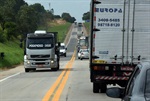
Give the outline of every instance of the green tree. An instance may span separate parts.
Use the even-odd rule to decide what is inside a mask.
[[[23,6],[22,6],[18,13],[17,18],[18,22],[17,20],[18,27],[20,31],[20,33],[25,34],[30,33],[28,32],[33,32],[37,29],[38,21],[37,17],[37,13],[33,8],[33,7],[25,5]]]
[[[33,7],[36,12],[40,14],[44,14],[46,12],[43,6],[39,3],[36,3],[30,6]]]
[[[5,30],[7,33],[7,40],[9,40],[13,38],[13,37],[17,37],[17,27],[16,23],[12,22],[6,22],[5,25]]]
[[[4,26],[5,22],[3,17],[1,13],[0,14],[0,25],[2,28],[2,30],[4,30]]]
[[[21,7],[21,6],[25,5],[29,5],[23,0],[15,0],[15,4],[13,8],[15,13],[16,14],[17,14]]]
[[[0,0],[0,6],[3,6],[5,1],[6,0]]]
[[[7,0],[3,3],[5,4],[0,7],[1,11],[0,13],[1,19],[0,17],[1,20],[0,21],[2,29],[4,30],[5,28],[4,29],[5,22],[14,20],[15,18],[14,10],[12,9],[14,4],[15,4],[14,0],[11,1]]]
[[[75,17],[71,17],[70,22],[73,23],[76,21]]]
[[[53,19],[54,21],[54,14],[53,16],[52,12],[48,11],[47,10],[45,14],[43,14],[43,19],[41,25],[45,26],[47,31],[49,24],[49,21],[50,23]]]
[[[89,20],[90,18],[90,12],[87,12],[83,14],[82,20]]]
[[[30,6],[35,10],[36,14],[37,12],[37,18],[38,22],[36,23],[41,24],[43,25],[45,22],[44,23],[45,15],[46,11],[42,5],[38,3],[36,3]]]
[[[6,22],[16,22],[16,14],[17,14],[19,10],[22,5],[27,4],[23,1],[25,0],[0,0],[0,10],[1,8],[0,17],[1,15],[0,19],[0,23],[3,30],[5,29],[4,26]]]
[[[56,19],[60,19],[62,17],[59,15],[54,15],[55,20]]]
[[[69,13],[63,13],[62,16],[63,19],[69,22],[69,20],[71,17]]]
[[[6,41],[6,35],[5,37],[6,33],[5,35],[4,32],[1,28],[0,30],[0,42],[3,43]]]
[[[45,16],[47,19],[53,20],[54,18],[54,16],[51,11],[46,11]]]
[[[63,13],[62,16],[62,18],[68,22],[72,23],[76,20],[73,16],[72,18],[69,13]]]

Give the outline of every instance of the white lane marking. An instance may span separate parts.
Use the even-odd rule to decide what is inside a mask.
[[[5,78],[0,80],[0,82],[2,82],[12,77],[19,75],[21,72],[14,74]]]

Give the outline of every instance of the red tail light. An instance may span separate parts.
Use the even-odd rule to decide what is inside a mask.
[[[105,70],[105,66],[93,66],[93,69],[96,70]]]

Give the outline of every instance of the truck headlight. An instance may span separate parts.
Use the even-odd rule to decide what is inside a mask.
[[[30,64],[30,61],[27,61],[27,64]]]
[[[54,60],[51,60],[52,65],[54,62]]]

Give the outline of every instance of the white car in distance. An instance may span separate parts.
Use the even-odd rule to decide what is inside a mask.
[[[66,58],[66,53],[67,49],[64,43],[61,43],[59,48],[60,48],[59,52],[60,50],[60,56],[65,56]]]
[[[78,53],[78,59],[82,60],[83,59],[89,59],[89,50],[87,49],[80,49]]]

